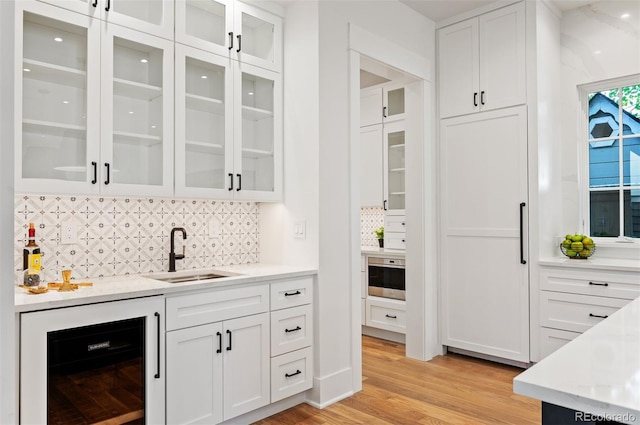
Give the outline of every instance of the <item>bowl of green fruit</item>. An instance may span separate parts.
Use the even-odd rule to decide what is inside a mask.
[[[567,234],[562,242],[561,241],[560,248],[562,253],[571,259],[586,259],[590,257],[595,253],[596,247],[595,243],[591,237],[580,234]]]

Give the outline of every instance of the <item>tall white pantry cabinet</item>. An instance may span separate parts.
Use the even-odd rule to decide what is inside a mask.
[[[442,344],[451,348],[524,363],[529,362],[529,278],[527,221],[528,215],[528,151],[525,70],[525,4],[520,2],[438,30],[440,139],[441,223],[441,330]]]

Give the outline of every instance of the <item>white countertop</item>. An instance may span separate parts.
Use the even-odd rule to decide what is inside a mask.
[[[636,260],[632,259],[625,259],[598,257],[595,256],[587,259],[571,259],[567,257],[556,257],[544,258],[539,261],[539,265],[544,266],[550,266],[569,267],[579,269],[589,269],[612,270],[640,272],[640,259]]]
[[[640,424],[640,297],[629,304],[527,370],[514,378],[514,392],[549,403],[579,411],[605,416],[609,419],[624,423]]]
[[[315,269],[291,266],[262,264],[246,264],[244,265],[224,266],[201,270],[201,272],[210,272],[214,271],[237,275],[216,279],[206,282],[169,283],[152,279],[141,275],[130,275],[85,279],[81,281],[93,282],[93,286],[87,287],[79,287],[76,291],[64,292],[50,290],[43,294],[30,294],[25,288],[15,287],[15,312],[24,312],[102,302],[196,290],[219,288],[227,286],[254,283],[261,281],[265,281],[311,275],[317,273]],[[184,270],[176,272],[175,277],[183,274],[196,272],[196,270]],[[148,275],[166,275],[165,271]]]
[[[382,254],[385,256],[389,256],[402,258],[405,257],[405,250],[397,249],[382,248],[371,246],[361,246],[361,253],[364,255],[373,255]]]

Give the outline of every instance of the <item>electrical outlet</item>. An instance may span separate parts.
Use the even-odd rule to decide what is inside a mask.
[[[61,228],[61,244],[65,245],[74,244],[78,243],[78,235],[77,226],[72,223],[62,223]]]

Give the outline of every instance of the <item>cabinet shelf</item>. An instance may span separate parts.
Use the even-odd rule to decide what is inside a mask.
[[[404,149],[405,145],[406,144],[397,144],[395,145],[389,145],[389,150],[396,149]]]
[[[206,112],[211,113],[218,115],[224,115],[225,111],[225,106],[222,100],[186,93],[186,108],[193,109]]]
[[[266,110],[247,106],[242,106],[242,113],[243,119],[247,119],[253,121],[258,121],[264,119],[273,117],[273,111]]]
[[[400,173],[401,172],[405,172],[405,168],[403,167],[399,168],[391,168],[390,167],[389,172],[396,172]]]
[[[49,82],[61,85],[79,88],[85,88],[87,75],[85,71],[57,65],[30,59],[23,59],[23,74],[26,79],[32,79]]]
[[[404,196],[405,195],[405,191],[399,191],[397,192],[390,192],[390,195],[400,196]]]
[[[273,151],[264,150],[260,149],[244,148],[243,147],[242,152],[243,157],[250,158],[260,158],[273,156]]]
[[[47,133],[48,135],[60,137],[72,137],[76,138],[85,136],[86,132],[86,127],[82,126],[59,123],[28,119],[23,119],[23,132],[28,133]]]
[[[224,155],[224,149],[222,145],[218,144],[196,141],[186,141],[185,144],[189,151],[213,154],[217,154]]]
[[[160,136],[156,136],[145,134],[126,132],[118,131],[114,131],[113,135],[114,137],[114,143],[116,142],[148,146],[156,145],[162,143],[162,139]]]
[[[127,80],[114,78],[113,83],[114,95],[150,101],[162,96],[162,89],[161,87],[144,84]]]

